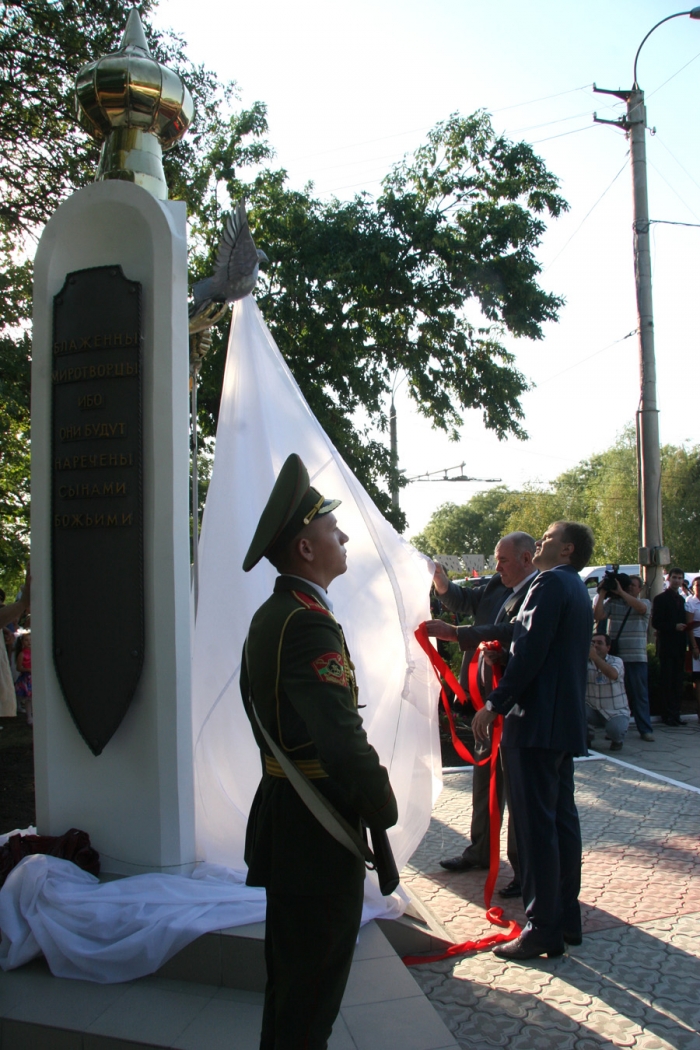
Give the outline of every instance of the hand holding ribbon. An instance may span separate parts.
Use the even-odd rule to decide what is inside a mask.
[[[479,761],[475,760],[456,734],[453,717],[443,683],[447,684],[461,703],[466,703],[466,694],[449,667],[430,642],[425,622],[415,632],[416,638],[429,659],[441,686],[441,699],[450,728],[453,748],[464,760],[474,765],[490,764],[489,796],[490,847],[489,870],[484,889],[484,901],[487,919],[491,924],[503,928],[505,932],[451,946],[446,952],[431,956],[406,956],[403,960],[406,965],[415,965],[440,960],[467,952],[484,950],[518,937],[522,929],[517,922],[503,919],[503,908],[490,906],[500,863],[500,810],[497,793],[496,775],[503,719],[495,712],[485,708],[479,685],[479,655],[487,652],[498,656],[503,652],[499,641],[483,641],[472,657],[468,671],[469,698],[476,711],[471,727],[477,741],[488,741],[489,731],[492,727],[491,751],[489,755]],[[488,662],[492,668],[494,688],[498,683],[502,672],[499,663]]]

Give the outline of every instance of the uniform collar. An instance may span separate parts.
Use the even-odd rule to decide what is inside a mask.
[[[306,590],[311,589],[312,593],[318,596],[321,600],[322,604],[332,612],[333,610],[333,605],[328,595],[327,591],[318,584],[305,578],[292,574],[284,574],[277,578],[275,589],[284,589],[286,590],[299,589],[299,584],[302,584]]]

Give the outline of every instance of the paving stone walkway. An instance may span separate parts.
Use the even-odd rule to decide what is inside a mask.
[[[637,1050],[700,1050],[700,725],[693,716],[684,730],[655,726],[655,744],[642,743],[632,727],[622,751],[611,755],[599,738],[600,756],[576,764],[576,790],[584,843],[582,886],[584,942],[557,959],[508,964],[487,952],[412,968],[412,973],[462,1047],[477,1050],[505,1047],[514,1050],[598,1050],[609,1047],[631,1047]],[[477,938],[495,930],[485,921],[483,903],[484,872],[448,873],[439,867],[439,858],[461,853],[470,823],[471,772],[448,774],[426,836],[401,876],[406,886],[413,887],[457,942]],[[521,902],[506,901],[505,915],[525,922]],[[513,875],[503,862],[497,886],[503,886]]]

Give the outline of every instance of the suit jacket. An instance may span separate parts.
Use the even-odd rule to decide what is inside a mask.
[[[447,592],[439,597],[442,604],[451,612],[461,615],[473,615],[476,627],[488,625],[492,627],[506,597],[513,592],[502,583],[500,574],[496,574],[485,584],[474,587],[462,587],[451,582]],[[468,668],[474,652],[483,638],[476,640],[470,633],[475,628],[457,627],[459,647],[464,651],[460,674],[460,684],[468,692]]]
[[[676,656],[681,658],[687,647],[687,632],[676,631],[676,624],[686,624],[685,599],[677,592],[667,589],[659,594],[653,599],[651,625],[657,632],[657,649],[659,656]]]
[[[512,593],[493,613],[494,617],[498,617],[502,607],[503,614],[498,623],[481,624],[468,627],[459,627],[457,631],[460,648],[469,651],[471,658],[475,649],[484,641],[498,641],[507,653],[513,640],[515,625],[519,611],[526,597],[532,581],[515,593]],[[488,698],[493,688],[493,669],[480,654],[478,683],[483,700]]]
[[[308,809],[272,757],[250,705],[251,698],[267,732],[357,831],[362,817],[370,828],[386,829],[397,822],[397,806],[388,775],[368,741],[359,713],[353,666],[340,625],[314,589],[295,577],[279,576],[272,595],[253,616],[244,653],[240,681],[242,697],[261,754],[263,775],[252,805],[246,833],[245,858],[249,868],[247,884],[267,887],[272,892],[307,894],[353,891],[364,877],[364,864],[333,838]]]
[[[593,618],[590,597],[574,566],[564,565],[541,573],[533,582],[522,605],[515,624],[510,659],[500,683],[490,697],[493,708],[501,714],[508,714],[517,702],[522,711],[522,716],[512,715],[504,720],[503,747],[527,747],[552,749],[577,755],[586,754],[586,725],[585,698],[588,662],[592,636]]]

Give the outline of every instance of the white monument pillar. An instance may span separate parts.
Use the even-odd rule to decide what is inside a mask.
[[[36,805],[39,834],[59,835],[74,826],[86,831],[101,855],[103,871],[128,874],[161,870],[175,873],[190,870],[195,861],[191,692],[191,642],[188,463],[188,360],[186,204],[164,200],[160,144],[166,141],[157,107],[167,88],[189,112],[172,121],[171,140],[183,134],[191,117],[191,99],[177,77],[151,59],[137,14],[132,11],[121,48],[111,59],[110,106],[95,106],[105,120],[116,113],[114,59],[122,61],[125,102],[115,144],[108,132],[100,169],[103,180],[77,192],[61,205],[44,229],[35,260],[32,401],[32,616]],[[53,606],[52,576],[67,532],[77,593],[89,593],[90,581],[84,577],[80,552],[90,549],[93,566],[115,549],[113,536],[137,525],[143,534],[143,568],[118,597],[125,612],[108,637],[86,647],[85,628],[114,595],[95,593],[77,615],[71,614],[67,646],[71,659],[95,662],[95,650],[120,645],[120,633],[143,615],[142,646],[129,652],[141,668],[133,697],[121,722],[98,754],[89,734],[79,730],[67,703],[65,674],[57,675],[57,652],[66,657],[66,634],[60,600]],[[84,436],[111,437],[115,428],[139,430],[114,408],[126,386],[94,379],[96,354],[63,353],[55,344],[55,299],[73,273],[109,266],[128,291],[130,281],[140,297],[140,433],[142,492],[138,506],[112,497],[121,483],[136,500],[137,471],[111,471],[109,455],[119,442],[92,442]],[[99,472],[101,505],[111,513],[97,516],[82,496],[95,486],[80,487],[80,455],[95,452],[82,462],[107,468]],[[119,324],[111,323],[111,347],[98,374],[122,375],[135,370],[116,347]],[[83,70],[77,84],[81,105],[90,91],[100,100],[99,61]],[[139,91],[133,73],[146,69],[150,77],[132,127],[128,106]],[[97,711],[110,677],[98,667],[89,680]],[[63,413],[75,411],[76,426],[59,428],[52,416],[61,404]],[[105,346],[97,321],[85,335],[92,346]],[[57,622],[62,634],[61,650],[56,645]],[[147,125],[149,104],[155,133]],[[87,403],[97,411],[78,413]],[[73,378],[93,376],[92,384]]]

